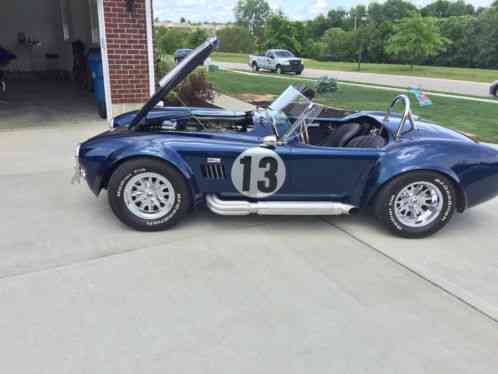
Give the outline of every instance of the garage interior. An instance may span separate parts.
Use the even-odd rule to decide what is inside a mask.
[[[92,77],[87,60],[89,53],[97,56],[100,52],[97,0],[18,0],[14,1],[1,1],[0,6],[0,51],[10,53],[16,57],[10,61],[0,60],[0,73],[5,84],[0,89],[0,129],[39,126],[65,125],[93,121],[102,121],[99,115],[93,88]]]

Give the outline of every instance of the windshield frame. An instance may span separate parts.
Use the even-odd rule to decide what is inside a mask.
[[[277,140],[284,144],[288,143],[294,138],[298,136],[299,130],[302,126],[306,126],[307,122],[318,117],[323,108],[321,105],[317,104],[302,94],[303,93],[291,84],[285,91],[270,104],[268,110]],[[280,134],[277,126],[279,121],[281,124],[284,119],[288,124],[287,130]]]

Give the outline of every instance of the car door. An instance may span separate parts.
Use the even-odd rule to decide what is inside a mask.
[[[356,205],[366,183],[370,172],[384,151],[376,149],[339,148],[309,145],[296,143],[283,155],[283,160],[286,166],[288,182],[292,185],[288,192],[295,200],[318,200],[347,202]]]
[[[357,205],[369,175],[383,151],[374,149],[337,148],[297,144],[281,145],[271,148],[256,145],[235,151],[231,157],[230,170],[230,189],[225,191],[228,195],[255,199],[297,201],[338,201]]]

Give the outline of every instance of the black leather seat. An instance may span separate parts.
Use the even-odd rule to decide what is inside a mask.
[[[357,123],[346,123],[348,124],[341,125],[332,133],[323,140],[320,145],[331,147],[342,147],[349,143],[352,139],[360,134],[362,129],[361,125]]]
[[[347,147],[358,148],[381,148],[385,146],[386,144],[386,140],[382,137],[378,135],[368,135],[364,136],[359,136],[351,140],[347,145]]]

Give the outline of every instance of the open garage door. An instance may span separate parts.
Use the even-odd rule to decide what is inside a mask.
[[[109,110],[104,106],[108,92],[108,70],[106,73],[106,56],[101,51],[102,29],[104,24],[101,20],[103,13],[102,0],[18,0],[0,2],[0,72],[2,83],[0,87],[0,129],[39,126],[69,125],[73,123],[78,123],[101,120]]]

